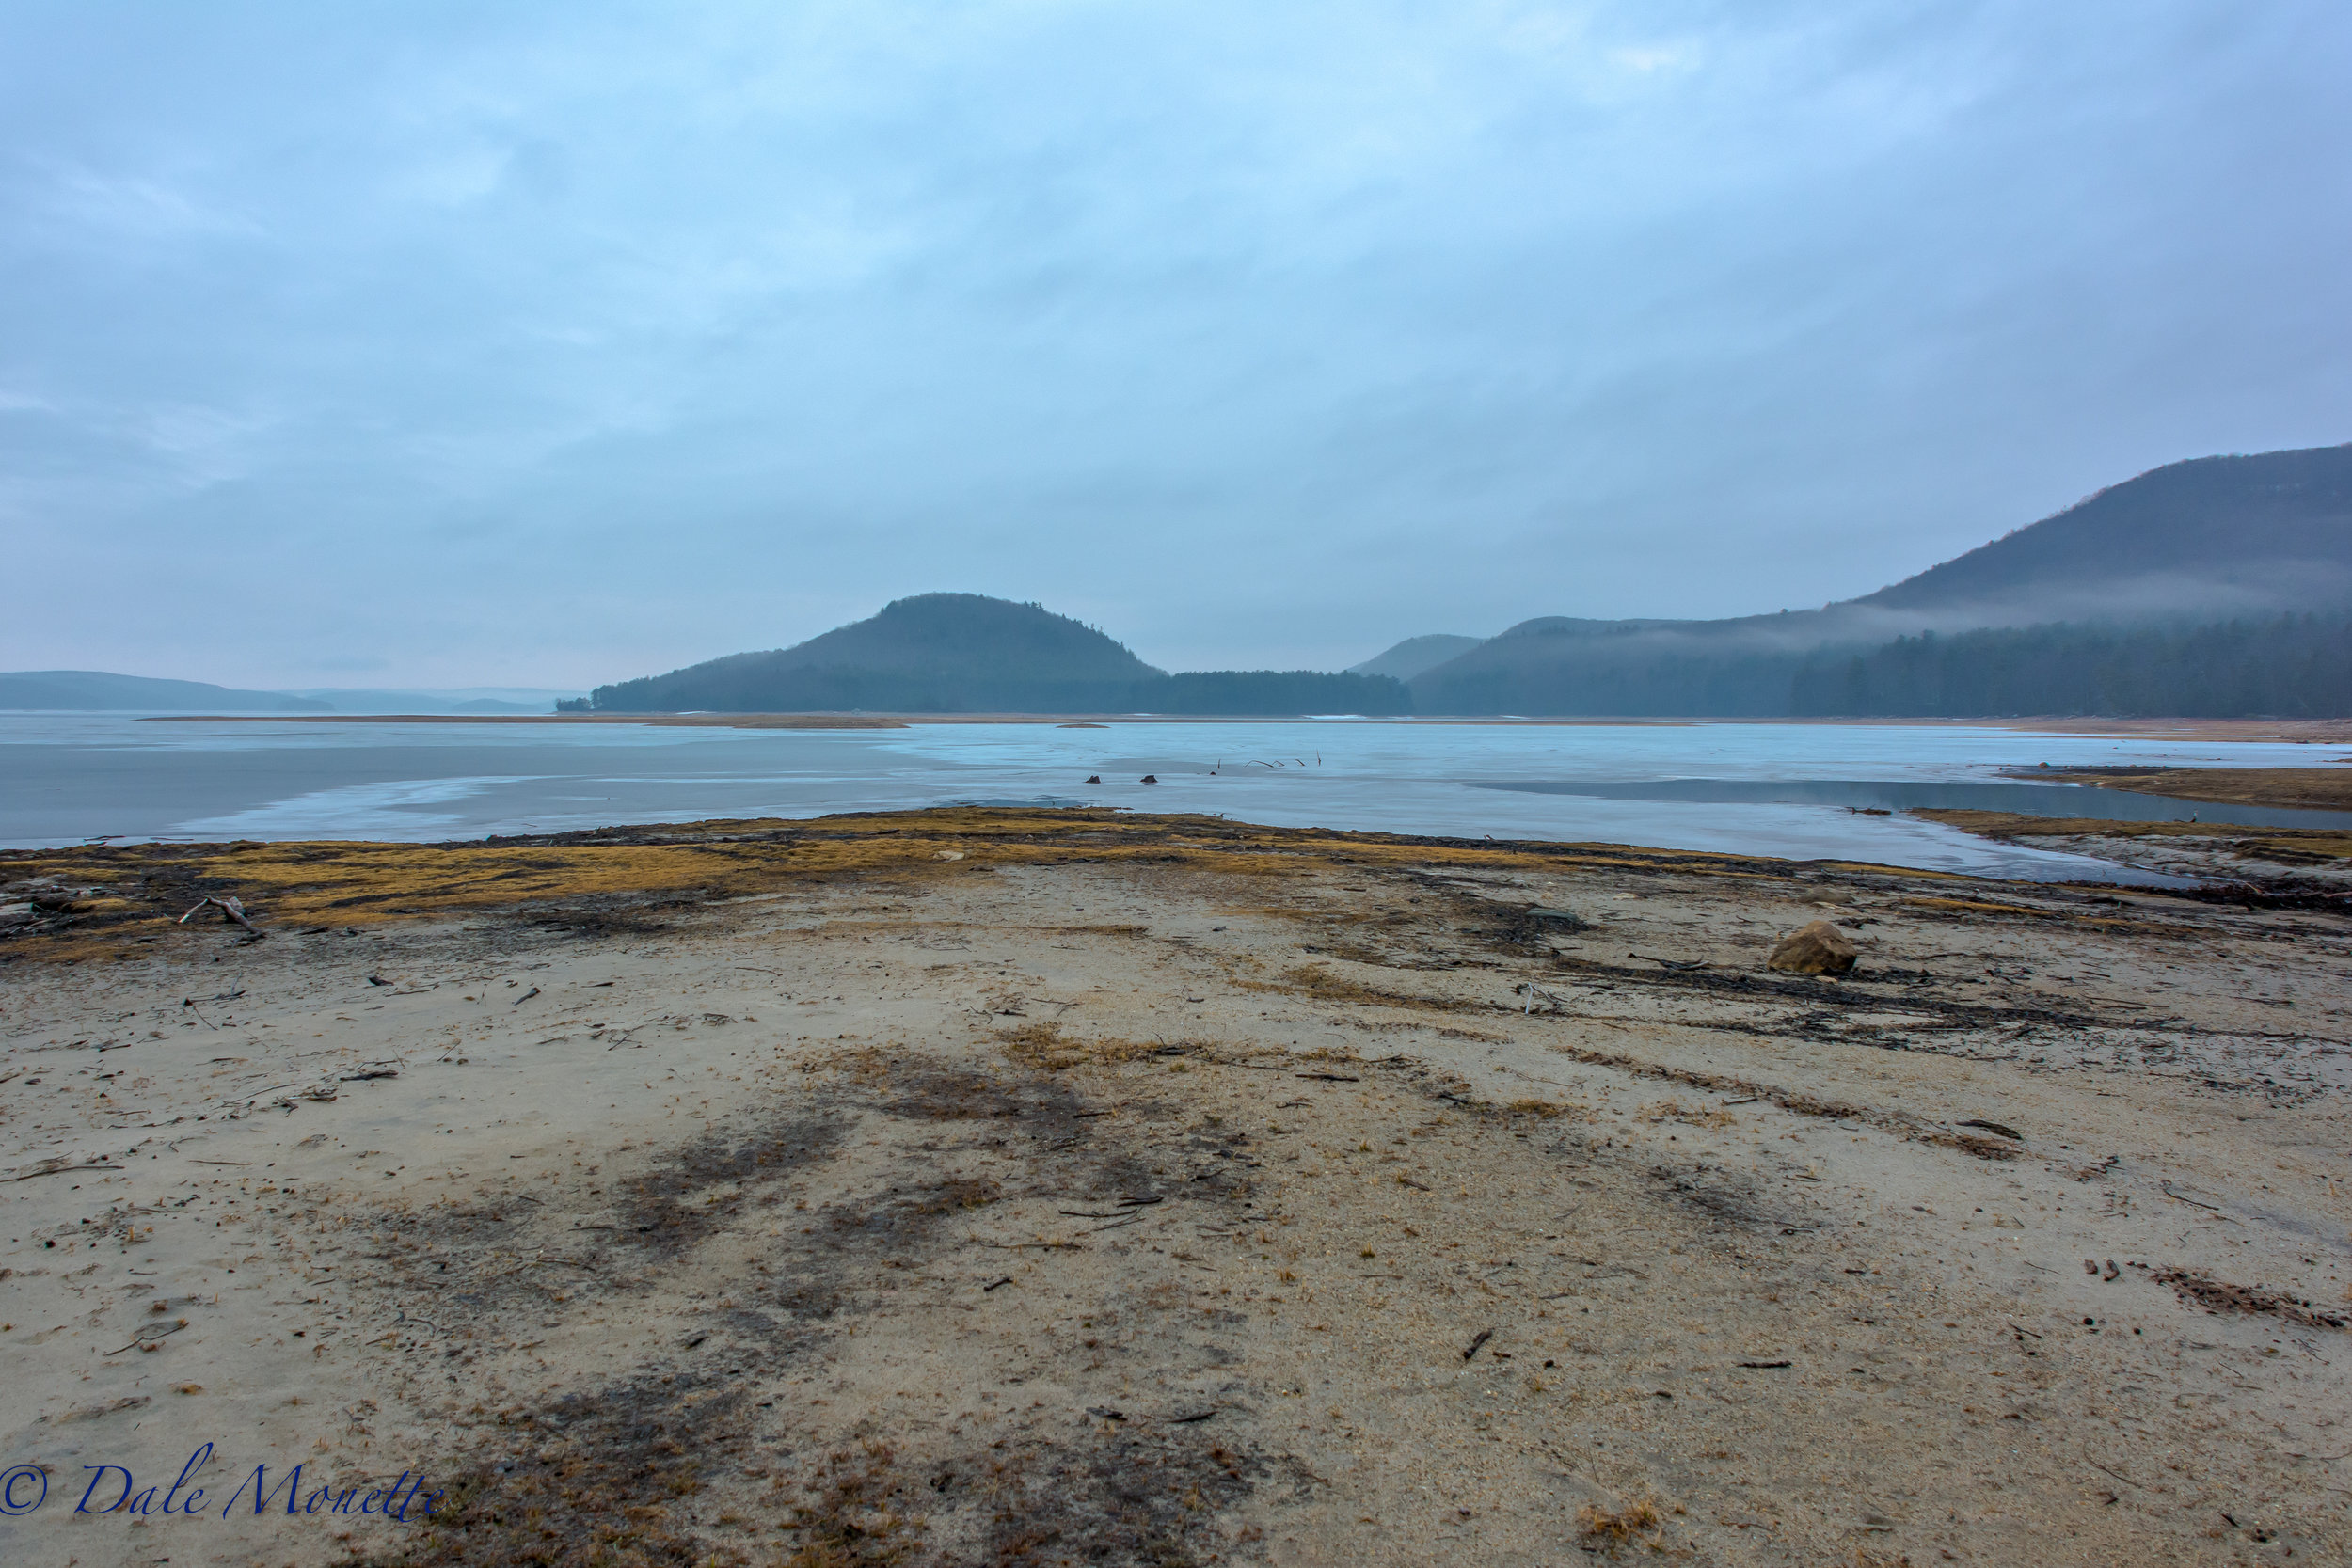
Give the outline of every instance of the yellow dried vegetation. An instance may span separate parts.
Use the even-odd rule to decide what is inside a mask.
[[[1152,1043],[1115,1038],[1080,1038],[1064,1036],[1057,1022],[1040,1022],[996,1033],[1006,1058],[1021,1066],[1043,1071],[1062,1071],[1075,1067],[1111,1065],[1136,1060],[1159,1048]]]
[[[1727,856],[1591,846],[1467,846],[1386,834],[1261,827],[1191,815],[1136,816],[1102,809],[954,808],[805,819],[714,820],[529,838],[421,845],[358,842],[137,844],[0,852],[0,882],[49,878],[88,892],[71,919],[8,942],[20,956],[85,957],[91,939],[161,933],[204,895],[236,895],[267,927],[350,925],[539,904],[672,898],[697,902],[781,891],[825,879],[886,877],[910,884],[1024,863],[1125,863],[1259,877],[1302,874],[1330,866],[1638,867],[1696,875],[1745,877],[1767,874],[1757,863]],[[1296,986],[1329,999],[1428,1007],[1447,1005],[1378,992],[1325,975],[1295,978]]]
[[[1508,1102],[1504,1109],[1514,1114],[1532,1115],[1546,1119],[1570,1118],[1583,1120],[1592,1119],[1594,1114],[1589,1106],[1579,1104],[1554,1102],[1534,1098],[1526,1098]]]
[[[1337,974],[1321,963],[1311,963],[1285,970],[1276,981],[1236,979],[1232,983],[1244,990],[1298,995],[1327,1003],[1366,1005],[1452,1012],[1474,1005],[1442,998],[1424,997],[1370,987]]]
[[[1614,1544],[1629,1542],[1640,1535],[1659,1531],[1662,1527],[1662,1519],[1657,1507],[1649,1501],[1638,1501],[1619,1510],[1610,1511],[1589,1503],[1580,1509],[1576,1517],[1580,1530],[1585,1535]]]
[[[1700,1127],[1718,1128],[1735,1125],[1738,1119],[1727,1112],[1716,1109],[1685,1107],[1677,1101],[1668,1100],[1645,1106],[1635,1114],[1636,1120],[1650,1123],[1671,1120]]]
[[[1918,810],[1914,815],[1985,837],[2009,840],[2052,837],[2100,836],[2104,837],[2205,839],[2227,841],[2232,851],[2289,863],[2318,863],[2352,858],[2352,834],[2336,829],[2286,829],[2255,827],[2221,821],[2149,821],[2032,816],[2027,815],[1953,809]]]

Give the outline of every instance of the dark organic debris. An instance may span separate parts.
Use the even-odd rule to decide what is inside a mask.
[[[2157,1283],[2169,1285],[2182,1300],[2204,1307],[2208,1312],[2266,1313],[2308,1327],[2344,1329],[2348,1319],[2343,1314],[2282,1293],[2221,1281],[2184,1270],[2166,1268],[2153,1271],[2149,1276]]]
[[[514,1563],[610,1563],[684,1568],[711,1561],[712,1544],[701,1537],[681,1504],[700,1491],[709,1438],[730,1425],[740,1394],[682,1375],[562,1398],[544,1411],[507,1410],[498,1417],[504,1442],[488,1443],[445,1487],[448,1496],[428,1519],[381,1554],[354,1560],[367,1568],[501,1568]]]
[[[1969,1119],[1955,1123],[1958,1127],[1979,1129],[2016,1142],[2024,1142],[2023,1135],[2006,1125],[1984,1119]]]

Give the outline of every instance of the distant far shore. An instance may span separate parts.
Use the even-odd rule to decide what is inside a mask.
[[[138,721],[361,724],[623,724],[749,729],[880,730],[928,724],[1023,723],[1074,727],[1123,724],[1290,723],[1318,721],[1438,726],[1667,727],[1721,724],[1822,727],[1973,727],[2025,732],[2225,741],[2352,745],[2352,719],[2297,720],[2174,718],[2111,719],[2081,716],[1772,718],[1768,717],[1323,716],[977,713],[837,714],[574,713],[529,715],[189,714],[145,715]]]

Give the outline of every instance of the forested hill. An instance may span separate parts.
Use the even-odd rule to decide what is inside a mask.
[[[597,710],[626,712],[702,710],[734,712],[847,711],[934,712],[977,711],[1103,711],[1121,706],[1135,682],[1162,674],[1107,635],[1041,607],[966,594],[940,593],[892,601],[875,615],[787,648],[730,656],[671,673],[598,688],[591,700]]]
[[[1401,714],[1410,712],[1410,692],[1394,678],[1351,673],[1232,671],[1166,674],[1097,629],[1030,605],[962,594],[932,594],[893,602],[874,616],[784,650],[731,656],[665,674],[598,688],[589,704],[599,711],[625,712],[1167,713],[1191,715]]]
[[[2066,610],[2306,609],[2352,605],[2352,445],[2208,458],[2171,464],[2106,488],[2062,512],[1853,602],[1893,611],[1986,606],[2010,610],[1997,619],[2014,625],[2014,610],[2052,603]]]
[[[2085,639],[2140,631],[2187,658],[2200,647],[2220,656],[2224,641],[2178,641],[2187,626],[2242,622],[2286,645],[2322,635],[2285,616],[2303,611],[2329,618],[2352,610],[2352,446],[2175,463],[2114,486],[2056,515],[1875,594],[1813,610],[1713,621],[1538,619],[1527,622],[1412,678],[1416,710],[1425,714],[1781,717],[1798,710],[1793,672],[1807,662],[1869,660],[1898,641],[1937,634],[1939,664],[2020,644],[1952,635],[1998,628],[2053,627],[2051,647],[2089,648]],[[1994,686],[1957,681],[1943,688],[1958,706],[1916,712],[2106,711],[2093,707],[1969,706],[1960,694]],[[2252,689],[2217,678],[2165,688],[2188,704],[2219,700],[2193,693]],[[1806,703],[1834,703],[1824,688],[1812,687]],[[2201,705],[2141,710],[2209,713]]]

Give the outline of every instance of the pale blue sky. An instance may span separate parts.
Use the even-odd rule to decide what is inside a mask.
[[[930,588],[1027,597],[1101,625],[1163,667],[1343,665],[1420,631],[1490,632],[1532,614],[1736,614],[1865,593],[2164,460],[2352,438],[2352,7],[2184,0],[1291,4],[128,5],[17,1],[0,11],[0,518],[11,581],[0,668],[88,667],[257,685],[591,684],[800,639]]]

